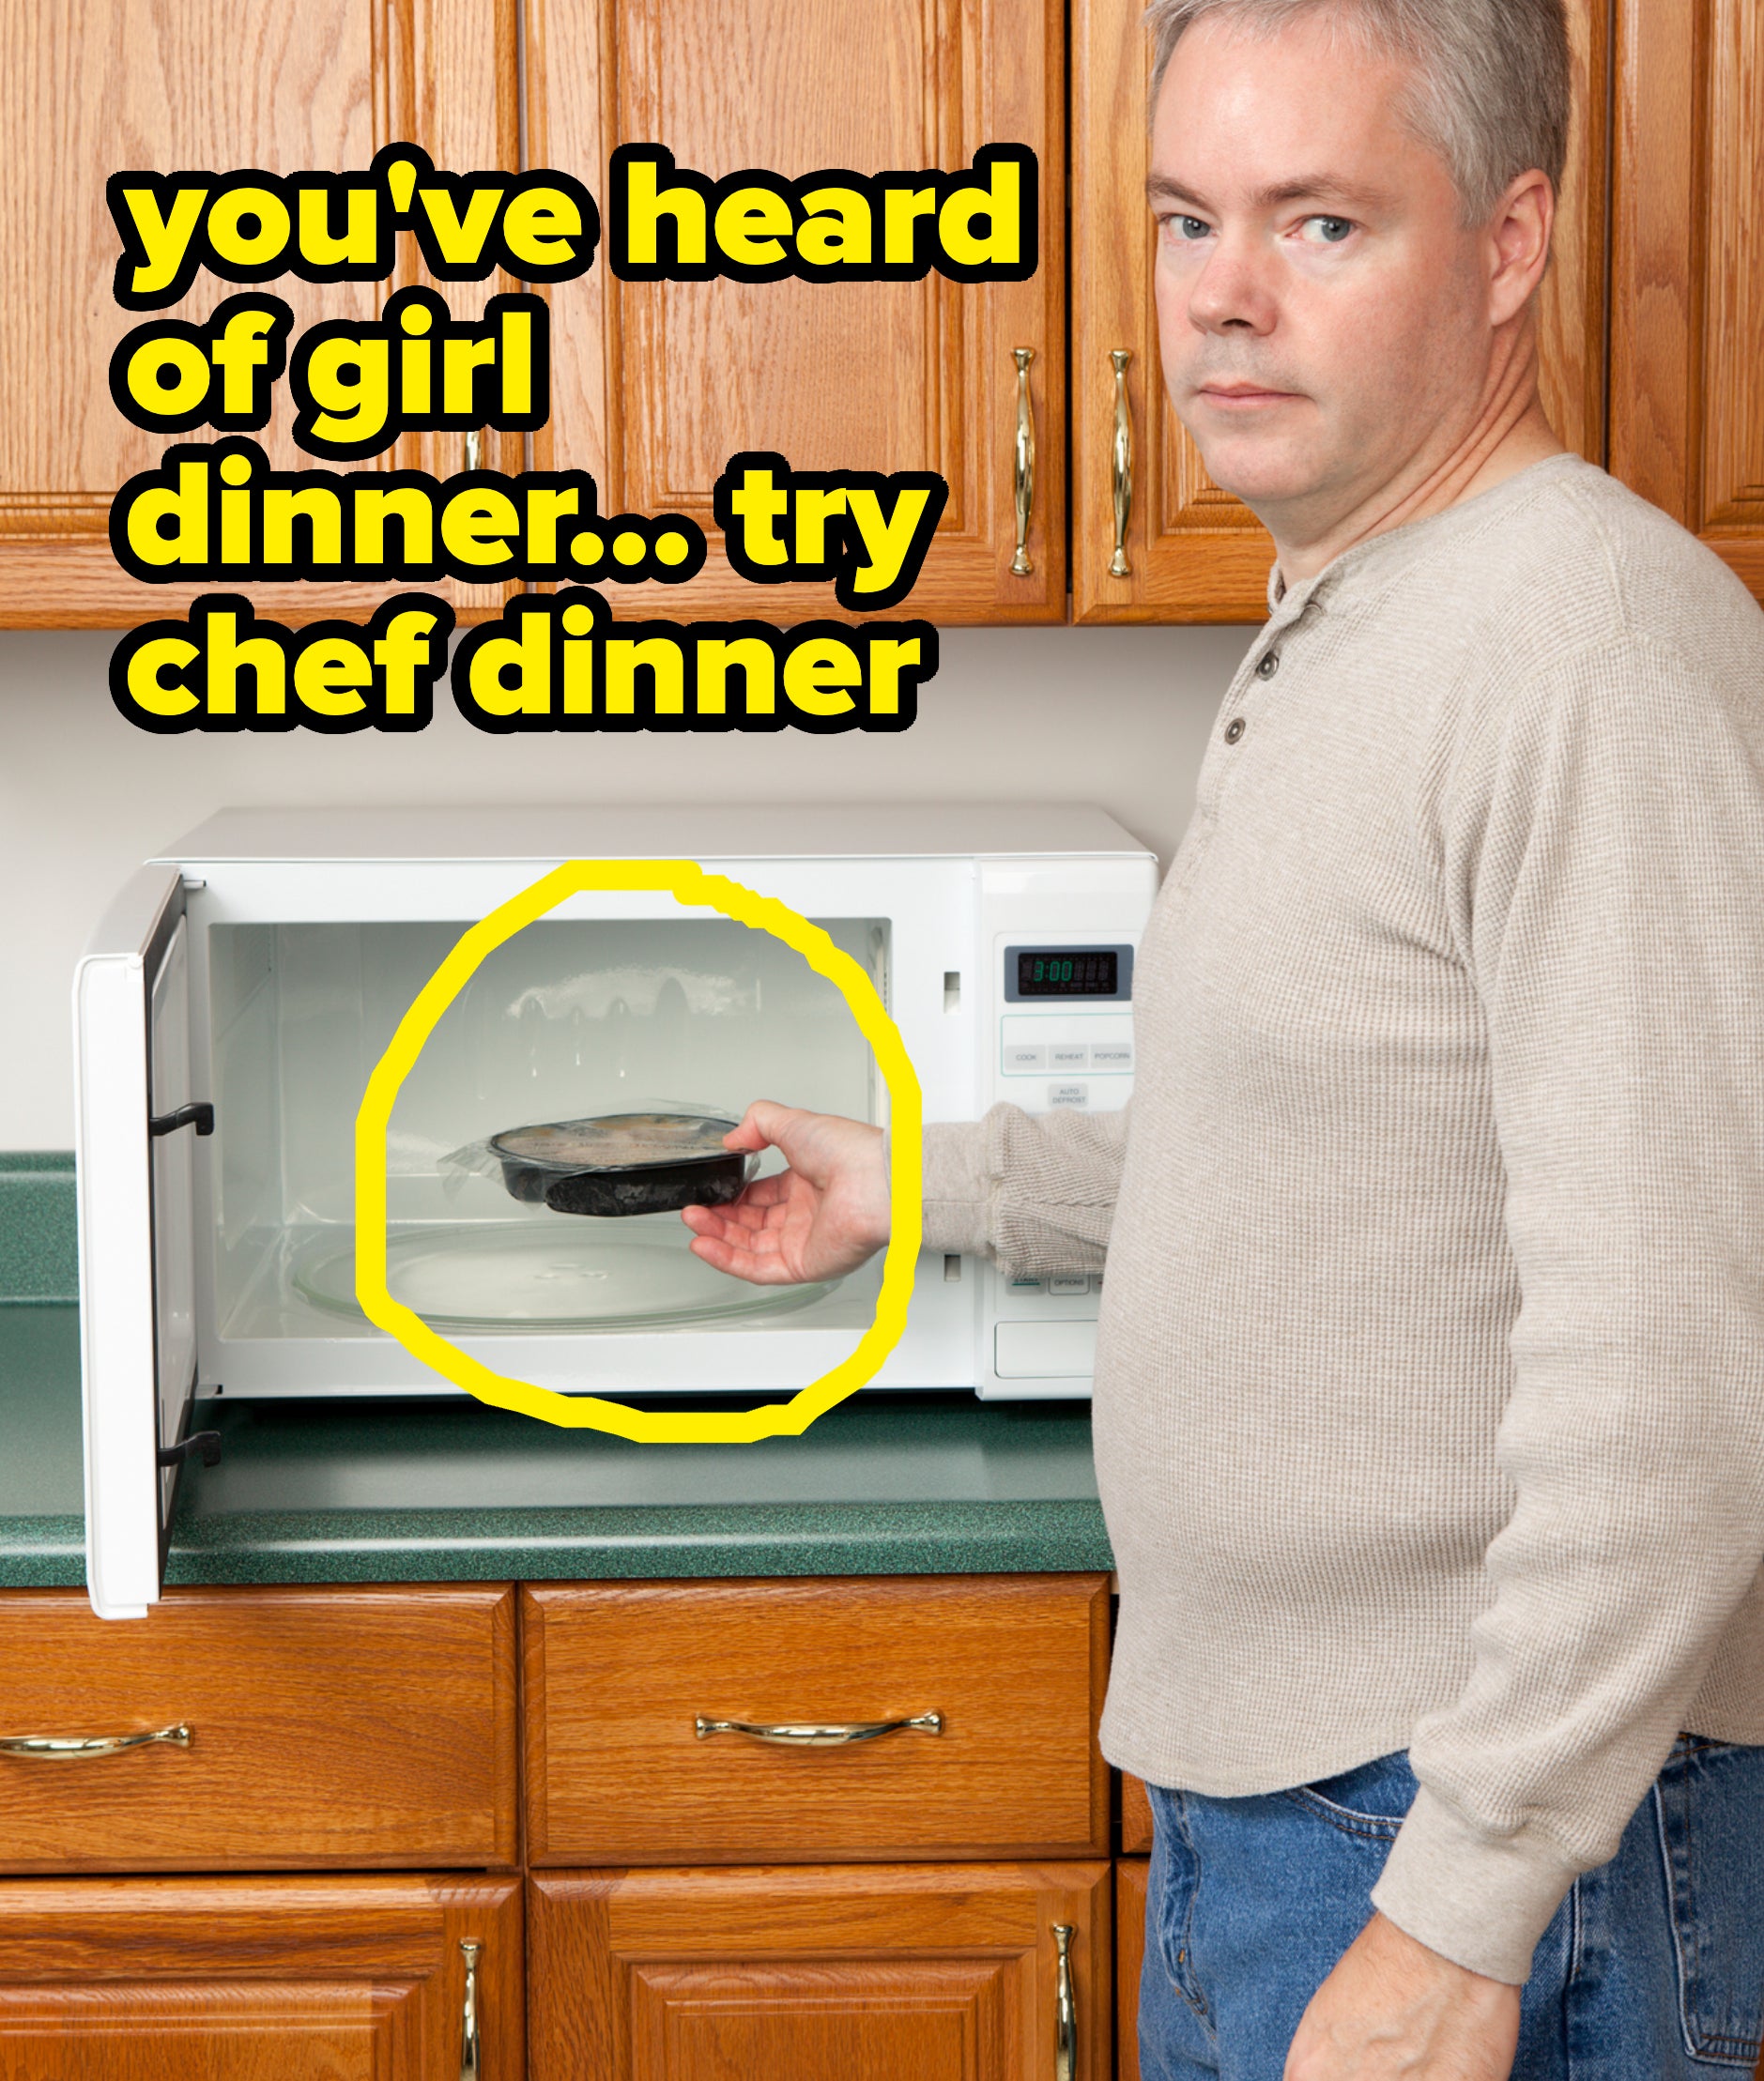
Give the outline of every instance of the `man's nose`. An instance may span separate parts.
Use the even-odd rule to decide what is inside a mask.
[[[1194,281],[1188,302],[1190,324],[1203,332],[1248,330],[1260,336],[1274,329],[1277,300],[1270,276],[1272,258],[1249,237],[1221,234]]]

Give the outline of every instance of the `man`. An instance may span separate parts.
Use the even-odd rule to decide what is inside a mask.
[[[1711,553],[1555,439],[1537,398],[1535,318],[1568,123],[1568,59],[1560,0],[1158,0],[1151,185],[1165,382],[1217,481],[1251,505],[1276,540],[1270,617],[1229,690],[1136,965],[1137,1092],[1127,1121],[1020,1113],[926,1130],[927,1248],[991,1250],[1018,1272],[1109,1268],[1095,1380],[1097,1472],[1123,1593],[1103,1750],[1151,1783],[1158,1825],[1141,2012],[1142,2073],[1296,2081],[1751,2074],[1764,2020],[1764,617]],[[789,1158],[730,1211],[688,1213],[698,1254],[739,1277],[783,1281],[846,1270],[886,1240],[884,1152],[873,1128],[759,1104],[730,1141]]]

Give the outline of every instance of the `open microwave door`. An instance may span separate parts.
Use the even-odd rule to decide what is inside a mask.
[[[188,933],[178,872],[158,866],[135,874],[108,911],[75,972],[76,1128],[87,1584],[91,1604],[100,1617],[140,1617],[160,1596],[166,1535],[177,1469],[161,1464],[161,1448],[181,1441],[195,1384],[193,1187],[195,1134],[210,1129],[213,1116],[192,1100]]]

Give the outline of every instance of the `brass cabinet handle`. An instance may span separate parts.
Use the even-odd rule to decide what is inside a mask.
[[[1035,356],[1033,348],[1018,347],[1013,350],[1018,375],[1016,432],[1013,463],[1014,497],[1016,519],[1016,549],[1009,570],[1012,576],[1033,575],[1034,566],[1027,554],[1026,543],[1033,504],[1035,464],[1035,435],[1028,371]]]
[[[475,428],[467,432],[464,436],[464,468],[468,471],[477,471],[482,466],[482,431]]]
[[[1107,574],[1119,579],[1132,575],[1125,554],[1125,541],[1132,506],[1132,432],[1125,373],[1131,359],[1131,351],[1118,348],[1110,351],[1115,382],[1112,468],[1114,535],[1113,554]]]
[[[181,1723],[165,1728],[116,1736],[86,1737],[0,1737],[0,1755],[37,1760],[73,1760],[112,1755],[151,1744],[165,1743],[188,1749],[192,1741],[192,1730],[187,1723]]]
[[[1075,2081],[1078,2034],[1076,2003],[1070,1959],[1070,1945],[1074,1932],[1073,1925],[1055,1924],[1052,1931],[1057,1944],[1055,2081]]]
[[[701,1739],[716,1734],[732,1733],[776,1745],[821,1748],[850,1745],[904,1730],[917,1730],[940,1736],[943,1728],[942,1712],[931,1711],[914,1717],[859,1723],[756,1723],[698,1715],[696,1721],[697,1737]]]
[[[466,1961],[466,1977],[462,2018],[462,2047],[459,2081],[481,2081],[480,2038],[477,2009],[477,1964],[482,1947],[478,1942],[462,1941],[459,1946]]]

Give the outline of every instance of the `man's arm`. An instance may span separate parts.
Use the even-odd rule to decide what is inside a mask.
[[[978,1123],[929,1125],[924,1129],[925,1248],[994,1255],[1014,1277],[1103,1270],[1124,1160],[1129,1105],[1119,1112],[1093,1114],[1065,1110],[1036,1117],[1009,1103],[994,1106]]]
[[[995,1254],[1012,1274],[1101,1270],[1121,1171],[1127,1114],[1057,1114],[1042,1119],[1002,1103],[977,1123],[935,1125],[924,1129],[924,1249]],[[727,1208],[687,1207],[682,1217],[694,1233],[693,1252],[723,1272],[762,1285],[842,1277],[887,1244],[890,1232],[888,1153],[882,1131],[862,1123],[759,1100],[725,1140],[732,1150],[780,1149],[790,1169],[758,1180]]]
[[[1576,1874],[1606,1860],[1672,1745],[1719,1637],[1758,1573],[1764,1540],[1764,721],[1756,686],[1719,686],[1669,651],[1631,641],[1584,654],[1517,697],[1508,719],[1449,807],[1443,837],[1459,932],[1486,1011],[1508,1226],[1523,1301],[1510,1338],[1514,1385],[1495,1444],[1514,1504],[1485,1556],[1487,1603],[1472,1629],[1474,1665],[1462,1695],[1417,1725],[1410,1750],[1421,1789],[1372,1899],[1401,1928],[1448,1959],[1510,1983],[1527,1977],[1532,1949]]]

